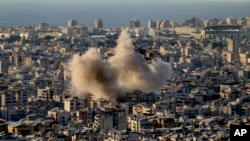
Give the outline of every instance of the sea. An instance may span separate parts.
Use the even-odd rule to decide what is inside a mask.
[[[221,0],[216,1],[214,0],[207,1],[199,0],[191,2],[187,0],[179,1],[162,1],[153,0],[149,2],[133,2],[125,3],[127,2],[119,3],[120,2],[112,3],[105,3],[104,1],[101,3],[87,3],[82,2],[74,3],[57,3],[53,2],[43,3],[27,3],[1,2],[3,0],[0,0],[0,25],[4,27],[23,26],[35,26],[41,23],[46,23],[53,26],[66,26],[68,20],[74,19],[74,20],[78,21],[78,24],[88,26],[88,27],[92,26],[95,19],[101,18],[105,27],[109,28],[124,27],[129,26],[129,21],[132,19],[140,19],[142,27],[147,27],[147,20],[164,20],[181,21],[195,17],[199,18],[202,20],[215,18],[220,19],[224,19],[227,17],[237,17],[235,18],[250,16],[250,1],[245,1],[237,0],[239,1]]]

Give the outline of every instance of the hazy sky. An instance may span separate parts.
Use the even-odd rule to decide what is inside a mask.
[[[101,2],[105,1],[108,2],[106,1],[111,2],[122,2],[125,0],[53,0],[53,2],[77,2],[77,1],[80,2]],[[36,0],[38,1],[32,0],[2,0],[0,1],[9,2],[52,2],[51,0],[42,0],[40,1]],[[174,0],[136,0],[139,1],[176,1]],[[178,0],[181,1],[201,1],[199,0]],[[237,0],[218,0],[221,1],[239,1]],[[202,0],[205,1],[216,1],[214,0]],[[126,0],[126,2],[130,1],[134,1],[132,0]]]
[[[91,3],[98,4],[96,3],[109,4],[116,4],[127,3],[133,4],[144,3],[157,3],[162,2],[160,3],[169,2],[181,3],[184,2],[200,2],[198,3],[207,2],[245,2],[249,2],[249,0],[0,0],[0,4],[28,4],[26,3],[33,4],[61,4],[66,3],[64,4],[75,3],[73,4],[80,3]]]

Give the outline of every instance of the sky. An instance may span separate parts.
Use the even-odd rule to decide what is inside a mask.
[[[214,3],[219,2],[249,2],[249,0],[0,0],[0,4],[2,5],[9,4],[20,5],[25,4],[23,5],[30,4],[41,4],[45,5],[50,4],[60,4],[58,5],[65,4],[98,4],[98,3],[111,5],[118,4],[142,4],[149,3],[147,4],[156,3],[167,3],[171,2],[178,3],[188,2],[195,3],[205,3],[210,2]]]
[[[53,2],[135,2],[135,0],[126,0],[127,1],[123,0],[53,0]],[[244,1],[250,1],[248,0],[136,0],[138,2],[157,2],[161,1],[159,2],[168,1],[177,1],[181,2],[188,1],[204,1],[202,2],[207,1],[228,1],[226,2],[233,1],[237,1],[235,2]],[[52,2],[52,0],[40,0],[42,1],[34,0],[0,0],[3,2],[11,2],[9,3],[16,2],[34,2],[39,3],[48,2]]]

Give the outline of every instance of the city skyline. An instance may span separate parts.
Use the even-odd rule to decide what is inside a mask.
[[[146,26],[146,20],[153,20],[164,19],[181,21],[193,17],[197,17],[201,19],[235,17],[246,17],[250,10],[249,11],[250,2],[246,1],[242,1],[228,0],[230,1],[223,0],[217,1],[211,0],[207,1],[187,0],[177,2],[172,0],[163,1],[163,0],[154,1],[154,2],[148,0],[144,1],[138,1],[134,2],[130,0],[128,1],[117,1],[111,0],[101,1],[97,0],[91,1],[82,1],[78,0],[70,1],[57,1],[49,2],[48,0],[42,1],[30,1],[32,0],[17,1],[13,0],[11,1],[4,0],[0,2],[0,25],[5,26],[30,25],[36,25],[43,22],[53,25],[65,25],[67,20],[74,19],[87,26],[93,26],[94,19],[102,18],[105,27],[115,27],[128,26],[129,20],[133,18],[141,19],[142,25]]]

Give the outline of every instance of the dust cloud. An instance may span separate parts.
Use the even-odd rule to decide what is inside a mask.
[[[115,99],[124,96],[126,92],[130,92],[134,90],[140,90],[144,92],[160,92],[161,88],[165,84],[166,80],[170,75],[171,68],[169,64],[163,61],[159,58],[149,63],[144,59],[142,55],[135,52],[134,49],[131,38],[130,39],[129,35],[126,30],[122,30],[122,31],[117,41],[117,45],[114,51],[114,55],[107,59],[103,59],[102,55],[98,52],[96,48],[91,48],[85,53],[83,55],[75,54],[69,63],[68,68],[69,69],[73,88],[79,93],[83,95],[90,93],[94,95],[94,99],[104,98]]]

